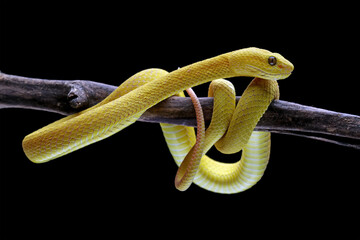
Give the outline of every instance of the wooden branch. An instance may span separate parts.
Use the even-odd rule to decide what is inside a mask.
[[[59,113],[63,115],[67,115],[75,113],[94,105],[99,102],[111,93],[117,87],[91,81],[77,80],[72,81],[60,80],[49,80],[23,77],[5,74],[0,72],[0,108],[17,108],[34,109]],[[345,114],[279,100],[273,102],[258,124],[256,130],[268,131],[273,132],[301,136],[334,143],[355,148],[360,149],[360,143],[345,143],[344,139],[338,140],[329,140],[326,136],[333,136],[351,139],[360,140],[360,117],[355,115]],[[138,121],[162,123],[170,123],[189,126],[196,126],[195,113],[190,98],[172,97],[149,109],[142,115]],[[212,113],[213,98],[204,97],[200,99],[203,109],[206,122],[209,123]]]
[[[18,108],[33,109],[58,113],[64,115],[69,115],[78,112],[96,104],[102,100],[112,92],[117,87],[91,81],[77,80],[70,81],[62,80],[52,80],[32,78],[23,77],[5,74],[0,71],[0,108]]]

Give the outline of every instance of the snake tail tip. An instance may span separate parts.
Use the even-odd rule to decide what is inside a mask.
[[[177,175],[175,178],[174,184],[176,189],[183,192],[187,190],[190,186],[191,185],[185,184],[184,185],[184,181],[181,181],[184,179],[179,179]]]

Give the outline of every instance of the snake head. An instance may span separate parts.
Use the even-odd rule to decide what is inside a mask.
[[[272,80],[277,80],[287,78],[292,72],[294,68],[293,64],[281,55],[277,53],[273,53],[267,50],[252,47],[243,49],[230,53],[229,60],[230,68],[237,74],[241,76],[257,77]]]

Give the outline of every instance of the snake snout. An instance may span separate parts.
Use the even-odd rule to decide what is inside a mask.
[[[274,70],[278,72],[279,78],[279,79],[283,79],[287,78],[291,74],[294,69],[294,65],[289,61],[281,55],[277,53],[274,53],[275,58],[276,56],[277,61],[275,65],[274,64],[275,69]]]
[[[290,75],[294,69],[294,65],[290,62],[288,60],[286,64],[279,64],[279,68],[283,70],[284,72],[289,74]]]

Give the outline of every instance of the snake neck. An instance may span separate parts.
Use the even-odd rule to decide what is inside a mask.
[[[137,98],[142,95],[147,95],[151,92],[151,102],[155,104],[184,90],[188,88],[196,86],[217,79],[224,78],[228,78],[238,76],[231,70],[228,55],[229,53],[225,54],[202,61],[183,67],[171,72],[164,76],[149,83],[145,86],[140,88],[133,91],[134,96],[137,96]],[[143,105],[149,105],[146,102],[146,98]]]
[[[174,82],[175,78],[177,83],[184,83],[186,84],[185,88],[187,88],[202,84],[216,79],[234,77],[235,73],[231,70],[228,55],[230,54],[224,54],[219,56],[189,65],[172,72],[168,76],[170,81]],[[167,78],[162,80],[167,81]]]

